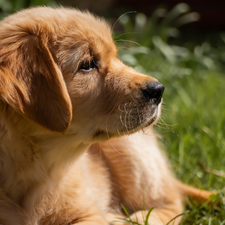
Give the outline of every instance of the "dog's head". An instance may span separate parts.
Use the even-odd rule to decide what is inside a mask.
[[[61,132],[70,134],[80,132],[86,137],[93,140],[101,139],[134,132],[152,124],[158,119],[160,112],[161,99],[164,88],[156,79],[139,73],[122,63],[117,57],[117,50],[111,36],[111,31],[106,22],[86,12],[62,8],[56,9],[41,7],[22,11],[5,19],[0,25],[0,93],[2,102],[20,114],[47,129],[54,132]]]

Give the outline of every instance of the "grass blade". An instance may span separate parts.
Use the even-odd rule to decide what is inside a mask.
[[[185,214],[189,213],[189,211],[186,211],[178,215],[169,221],[166,225],[168,225],[177,218],[184,215]]]
[[[145,223],[145,225],[148,225],[148,220],[151,213],[154,208],[153,206],[152,208],[150,208],[146,216]]]

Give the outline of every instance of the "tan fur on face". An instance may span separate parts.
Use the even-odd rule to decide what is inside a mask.
[[[185,193],[204,199],[208,198],[210,192],[201,192],[178,182],[171,174],[166,161],[158,146],[152,129],[147,127],[156,122],[159,117],[161,104],[157,104],[151,99],[144,98],[143,89],[158,80],[139,73],[122,63],[117,57],[117,50],[112,40],[110,28],[104,20],[95,17],[87,12],[84,13],[73,9],[40,7],[22,11],[8,17],[0,23],[0,186],[0,224],[7,225],[67,225],[71,224],[88,225],[105,225],[116,218],[124,216],[120,205],[123,204],[132,215],[133,219],[143,223],[143,217],[149,208],[156,207],[149,219],[149,223],[159,225],[167,222],[178,214],[182,212],[182,204]],[[146,129],[148,136],[142,134],[139,129]],[[90,62],[92,66],[90,70],[85,69]],[[176,219],[175,225],[179,223],[180,219]]]

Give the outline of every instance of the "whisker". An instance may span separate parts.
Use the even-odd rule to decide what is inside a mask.
[[[131,115],[130,115],[132,111],[132,109],[131,109],[128,114],[128,118],[129,128],[132,128],[133,127],[130,122],[131,121],[130,117],[131,119]]]
[[[162,136],[158,134],[159,133],[155,131],[154,133],[155,133],[158,139],[160,139],[164,144],[165,142],[162,137]]]
[[[180,136],[171,128],[167,125],[163,123],[158,122],[157,125],[163,126],[163,127],[167,128],[167,129],[178,137]]]
[[[126,126],[123,121],[122,118],[122,112],[120,115],[120,120],[123,126],[126,128]]]
[[[163,124],[164,124],[168,126],[172,126],[171,127],[174,125],[170,125],[165,122],[161,117],[160,120]]]
[[[123,42],[135,44],[139,46],[140,47],[144,47],[142,45],[137,42],[130,40],[121,39],[116,41],[117,42]]]
[[[139,119],[140,122],[141,120],[140,113],[139,112],[139,108],[137,106],[137,111]]]
[[[134,102],[138,102],[133,96],[131,92],[130,95],[134,101]]]
[[[121,105],[119,105],[118,108],[120,112],[126,112],[120,109]]]
[[[128,128],[126,123],[127,119],[127,113],[128,115],[126,108],[126,107],[128,103],[125,103],[124,107],[125,113],[124,121],[126,130],[129,134]]]
[[[115,43],[117,40],[116,39],[127,34],[142,34],[139,32],[128,32],[121,34],[115,37],[114,39]]]
[[[114,28],[118,21],[124,16],[128,14],[135,13],[137,13],[137,11],[129,11],[123,14],[116,20],[111,29],[114,30]]]

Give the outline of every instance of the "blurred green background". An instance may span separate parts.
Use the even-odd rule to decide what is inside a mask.
[[[114,39],[119,49],[119,56],[125,63],[133,67],[138,71],[156,77],[165,87],[164,101],[161,119],[155,129],[163,147],[171,162],[175,174],[184,182],[200,188],[219,191],[222,205],[206,205],[201,206],[189,199],[186,207],[189,212],[184,215],[182,224],[216,224],[225,224],[225,205],[223,201],[224,197],[225,173],[225,72],[225,15],[225,1],[216,0],[204,2],[200,0],[181,3],[175,0],[161,1],[150,1],[144,0],[134,1],[98,0],[94,1],[86,0],[67,0],[63,1],[39,0],[0,0],[0,19],[23,8],[39,5],[55,6],[59,5],[72,6],[89,10],[107,18],[114,30]]]

